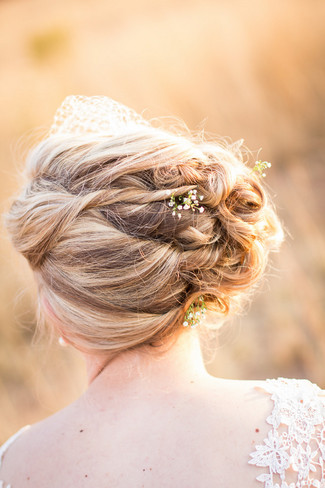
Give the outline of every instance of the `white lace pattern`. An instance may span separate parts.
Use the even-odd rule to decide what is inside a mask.
[[[266,380],[264,390],[270,394],[274,404],[273,411],[266,421],[271,427],[267,437],[262,444],[254,446],[256,450],[251,454],[250,464],[266,468],[264,473],[259,475],[256,479],[264,484],[264,488],[303,488],[308,487],[325,488],[325,392],[316,385],[306,380],[300,380],[280,378],[276,380]]]
[[[65,98],[63,102],[56,112],[54,118],[53,123],[50,129],[49,136],[68,136],[93,134],[120,135],[126,131],[132,129],[137,129],[144,126],[148,127],[151,125],[141,115],[128,107],[105,96],[90,96],[72,95]]]

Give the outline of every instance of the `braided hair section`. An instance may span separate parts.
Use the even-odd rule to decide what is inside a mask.
[[[242,296],[258,281],[265,267],[269,250],[275,248],[282,239],[281,226],[258,177],[243,162],[240,154],[225,146],[196,141],[155,128],[143,126],[119,136],[109,137],[102,135],[58,137],[46,139],[31,152],[27,165],[27,183],[20,196],[15,200],[7,217],[7,226],[16,249],[24,255],[35,272],[42,301],[50,311],[48,318],[64,329],[65,336],[81,350],[115,353],[140,345],[161,343],[180,332],[185,310],[202,294],[209,309],[225,316],[236,308]],[[170,195],[183,196],[194,190],[202,197],[203,212],[182,211],[182,218],[175,217],[169,205]]]

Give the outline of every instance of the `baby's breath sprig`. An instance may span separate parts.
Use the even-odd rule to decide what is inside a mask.
[[[269,168],[271,167],[271,163],[270,162],[258,160],[259,161],[256,161],[252,171],[254,172],[254,171],[258,173],[263,177],[267,176],[266,175],[264,171],[267,169],[265,168]]]
[[[203,195],[197,195],[197,189],[192,189],[194,190],[189,190],[186,196],[182,195],[177,196],[173,193],[168,204],[168,206],[172,207],[172,215],[177,216],[181,219],[181,210],[187,210],[191,209],[193,212],[197,209],[200,213],[204,213],[204,208],[200,203],[203,199]],[[166,194],[171,194],[168,190]]]
[[[197,300],[197,301],[191,304],[188,309],[185,315],[183,325],[185,327],[189,327],[193,328],[197,327],[200,323],[205,317],[205,312],[206,314],[207,307],[205,303],[204,297],[201,295]]]

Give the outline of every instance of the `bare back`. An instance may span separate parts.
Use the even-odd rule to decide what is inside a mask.
[[[254,445],[263,440],[269,430],[265,420],[272,410],[271,398],[259,391],[264,382],[221,380],[212,378],[203,385],[192,382],[184,386],[183,391],[162,392],[160,396],[132,395],[123,403],[112,396],[105,408],[86,394],[75,403],[51,417],[35,425],[15,442],[7,452],[0,477],[11,484],[12,488],[21,488],[26,486],[59,488],[71,486],[85,487],[94,486],[98,488],[111,487],[127,488],[132,487],[230,487],[240,486],[250,488],[261,485],[255,479],[259,473],[257,468],[248,464],[250,454],[254,449]]]

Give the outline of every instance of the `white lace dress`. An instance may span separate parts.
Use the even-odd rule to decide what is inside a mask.
[[[271,426],[268,434],[261,444],[255,445],[255,451],[247,455],[248,463],[259,468],[255,474],[256,478],[264,488],[325,488],[325,392],[316,385],[306,380],[286,379],[281,378],[272,380],[266,380],[263,390],[271,396],[274,406],[271,414],[265,421]],[[9,439],[0,449],[0,469],[6,450],[29,426],[26,426]],[[0,488],[14,488],[6,481],[0,481]]]
[[[273,412],[265,421],[271,426],[267,437],[261,445],[256,445],[255,450],[250,456],[250,463],[262,468],[264,472],[257,476],[257,480],[264,484],[264,488],[303,488],[308,487],[325,488],[325,392],[316,385],[306,380],[300,380],[280,378],[276,380],[267,380],[264,387],[265,391],[270,394],[274,404]]]

